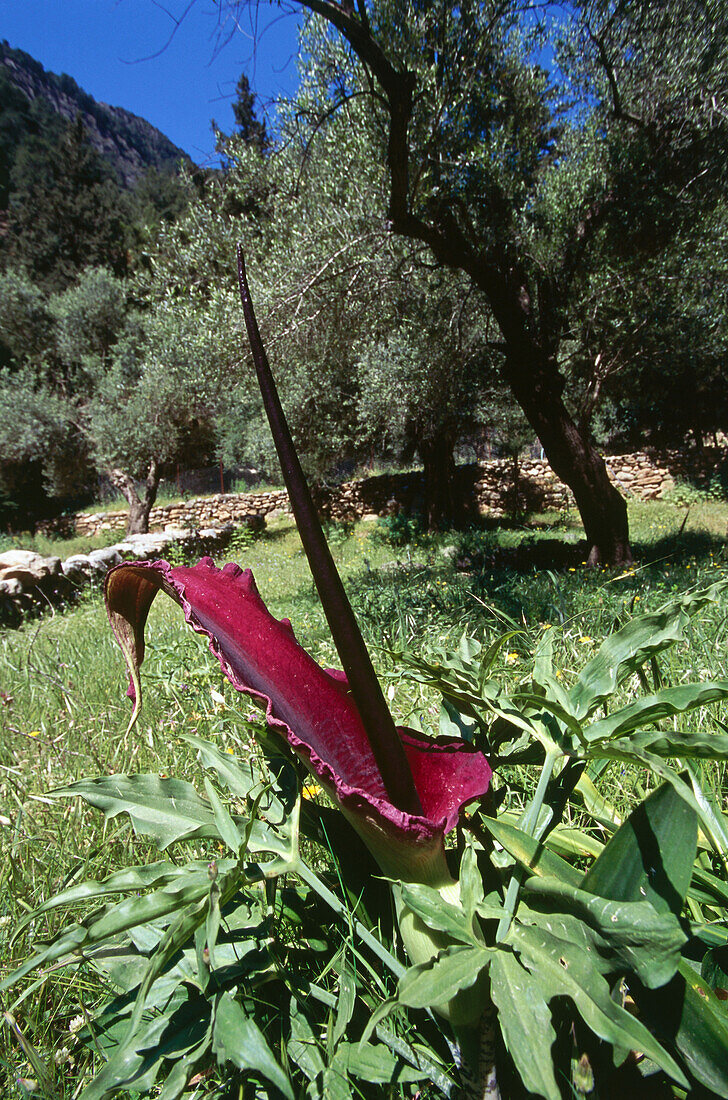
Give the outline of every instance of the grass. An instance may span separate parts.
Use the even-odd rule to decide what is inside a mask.
[[[125,734],[129,712],[122,662],[97,594],[66,613],[52,614],[0,637],[0,970],[9,969],[29,952],[30,929],[11,942],[12,931],[27,912],[64,884],[81,877],[100,877],[127,861],[158,858],[150,846],[134,838],[124,819],[107,822],[76,800],[48,797],[49,791],[90,773],[153,771],[194,779],[198,765],[180,733],[195,731],[225,747],[243,733],[248,707],[226,683],[202,640],[184,627],[178,609],[168,600],[157,600],[150,615],[144,671],[145,707],[137,728]],[[702,501],[691,507],[684,525],[685,509],[659,503],[631,505],[631,520],[639,561],[632,570],[585,571],[579,567],[578,526],[574,517],[542,516],[532,524],[423,538],[397,550],[373,533],[373,524],[331,528],[330,540],[376,663],[393,693],[392,704],[397,719],[437,727],[440,702],[419,685],[401,678],[389,655],[392,647],[424,652],[455,645],[464,632],[486,641],[513,624],[517,629],[495,672],[513,687],[528,672],[535,639],[545,628],[555,631],[558,676],[567,684],[612,627],[642,609],[651,610],[688,588],[728,577],[727,505]],[[274,615],[290,617],[300,640],[324,666],[338,664],[296,531],[289,520],[281,519],[254,543],[243,537],[231,555],[253,569],[260,591]],[[81,970],[71,983],[51,969],[13,1011],[19,1028],[47,1067],[57,1062],[54,1096],[71,1098],[90,1067],[91,1056],[75,1044],[71,1026],[104,996],[97,979]],[[689,643],[670,653],[664,675],[673,683],[695,678],[727,677],[728,595],[719,606],[703,613],[691,627]],[[0,1037],[0,1095],[11,1100],[26,1095],[17,1079],[37,1077],[30,1047],[22,1048],[5,1027]],[[618,809],[626,809],[641,793],[642,777],[614,765],[601,777]],[[533,563],[555,538],[572,546],[561,568],[534,568]],[[724,772],[707,764],[709,783],[725,803]],[[53,914],[31,930],[34,937],[54,931],[63,917]],[[194,854],[206,857],[205,843],[201,842]],[[714,722],[707,714],[692,721]]]
[[[72,555],[88,553],[92,550],[112,545],[123,540],[123,531],[103,531],[94,536],[84,536],[80,535],[69,538],[64,538],[41,534],[33,534],[26,532],[5,536],[0,539],[0,552],[13,549],[28,550],[46,557],[59,557],[64,560]]]

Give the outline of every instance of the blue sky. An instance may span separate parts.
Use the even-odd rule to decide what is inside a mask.
[[[97,100],[125,108],[147,119],[190,155],[198,164],[210,163],[214,145],[209,123],[213,117],[224,131],[233,128],[231,101],[239,74],[245,70],[263,108],[273,97],[292,90],[296,84],[296,19],[267,4],[252,4],[242,23],[225,44],[220,46],[218,14],[212,0],[149,0],[0,0],[0,38],[34,56],[48,71],[65,72]],[[175,32],[175,20],[190,8]]]

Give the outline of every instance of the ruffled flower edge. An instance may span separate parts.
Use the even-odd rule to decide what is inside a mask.
[[[389,801],[345,781],[292,727],[274,713],[274,704],[269,695],[250,686],[239,677],[226,656],[224,646],[209,627],[204,626],[186,594],[186,588],[175,567],[163,560],[123,563],[109,571],[104,586],[109,620],[124,654],[130,677],[129,693],[135,704],[133,722],[141,702],[139,670],[144,654],[144,627],[155,593],[161,589],[181,606],[187,625],[208,639],[209,648],[219,661],[223,673],[237,690],[263,703],[268,725],[282,734],[293,751],[337,803],[370,846],[379,850],[389,843],[406,846],[411,860],[416,847],[425,863],[444,845],[444,836],[456,826],[462,807],[487,792],[492,772],[484,755],[462,740],[444,737],[429,738],[405,727],[398,729],[425,812],[423,816],[409,814],[392,805]],[[294,645],[304,653],[288,620],[275,620],[258,593],[252,573],[230,563],[219,570],[208,556],[191,569],[212,571],[217,578],[224,577],[238,598],[255,601],[257,611],[265,614],[280,632],[280,645]],[[323,669],[306,654],[316,672],[334,682],[342,696],[347,697],[344,673]],[[399,865],[398,853],[392,850],[390,862]],[[426,813],[429,805],[436,813]]]

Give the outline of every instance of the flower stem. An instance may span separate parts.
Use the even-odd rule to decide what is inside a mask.
[[[329,549],[290,432],[260,335],[247,282],[242,248],[239,244],[237,251],[239,285],[246,325],[259,385],[299,533],[335,644],[345,672],[353,699],[359,713],[387,794],[393,805],[406,812],[421,815],[422,809],[404,749],[389,711],[352,609]]]

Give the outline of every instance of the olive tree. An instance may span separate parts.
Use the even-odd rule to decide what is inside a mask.
[[[545,4],[542,18],[516,0],[468,0],[455,6],[443,0],[298,0],[294,5],[320,16],[341,35],[357,64],[329,72],[330,112],[355,97],[367,107],[367,122],[348,116],[388,175],[386,205],[379,211],[396,234],[426,244],[437,263],[465,273],[485,299],[499,327],[503,374],[558,476],[572,488],[584,525],[591,563],[631,560],[626,504],[610,481],[587,424],[581,425],[566,400],[562,347],[569,334],[570,314],[601,235],[610,230],[628,249],[653,251],[663,246],[685,210],[685,194],[710,196],[719,184],[719,166],[726,142],[724,69],[727,11],[717,0],[690,4],[690,19],[675,0],[624,5],[603,0],[572,5],[568,11]],[[547,51],[554,60],[550,73],[538,61]],[[228,2],[230,12],[243,5]]]

